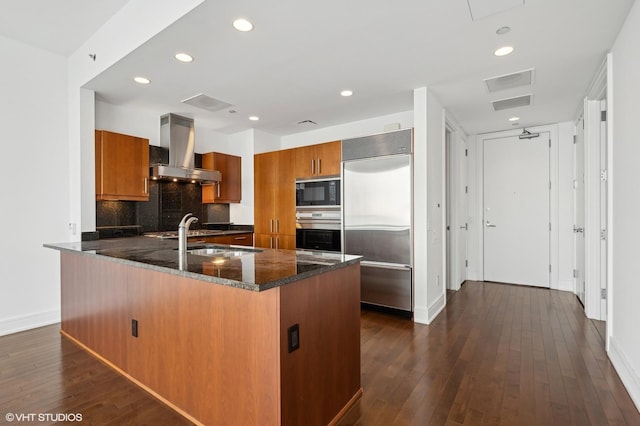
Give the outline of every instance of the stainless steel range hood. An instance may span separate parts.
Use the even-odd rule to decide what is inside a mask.
[[[161,116],[160,138],[161,146],[169,149],[169,164],[155,164],[151,166],[151,177],[154,179],[164,179],[178,181],[184,181],[206,183],[211,183],[220,182],[222,179],[221,173],[216,171],[194,168],[194,150],[195,146],[194,127],[194,120],[190,118],[171,113]]]

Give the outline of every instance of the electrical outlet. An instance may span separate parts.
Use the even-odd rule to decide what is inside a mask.
[[[68,224],[68,228],[71,232],[72,235],[76,235],[76,223],[74,222],[69,222]]]
[[[300,345],[299,324],[295,324],[288,328],[288,352],[290,353],[298,349],[299,349]]]

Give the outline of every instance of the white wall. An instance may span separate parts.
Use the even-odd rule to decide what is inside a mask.
[[[443,265],[443,251],[444,247],[443,232],[444,209],[443,200],[444,166],[444,138],[445,124],[444,110],[439,102],[428,89],[424,87],[414,90],[414,228],[414,321],[429,324],[445,306],[445,289]]]
[[[68,202],[69,197],[68,180],[66,80],[67,67],[65,58],[0,36],[0,54],[4,64],[0,69],[0,122],[2,133],[3,166],[0,170],[3,204],[0,210],[0,223],[4,224],[0,245],[0,335],[60,321],[59,271],[58,252],[41,247],[44,242],[59,242],[67,240]]]
[[[105,130],[149,139],[150,145],[160,146],[160,115],[154,112],[142,109],[123,106],[119,106],[95,100],[95,129],[100,130]],[[196,130],[196,147],[201,138],[200,131]]]
[[[640,56],[637,51],[640,38],[640,2],[636,1],[612,49],[612,73],[609,86],[609,113],[611,118],[612,134],[610,154],[612,167],[609,171],[611,207],[612,207],[609,233],[611,252],[611,278],[609,292],[611,311],[609,318],[609,356],[636,405],[640,410],[640,341],[638,328],[640,321],[638,310],[640,303],[640,285],[638,281],[638,263],[640,232],[638,225],[638,213],[640,209],[640,196],[638,191],[640,148],[638,128],[640,89]]]

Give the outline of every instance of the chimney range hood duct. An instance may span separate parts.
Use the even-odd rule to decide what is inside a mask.
[[[193,119],[170,113],[160,117],[160,138],[161,146],[169,149],[169,164],[155,164],[151,166],[151,177],[154,179],[169,179],[173,180],[206,183],[213,183],[220,182],[222,178],[220,171],[200,169],[194,167],[194,150],[195,146],[194,123]]]

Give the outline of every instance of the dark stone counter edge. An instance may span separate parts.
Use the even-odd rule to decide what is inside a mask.
[[[108,261],[170,274],[174,275],[231,287],[258,292],[281,286],[317,275],[348,266],[361,262],[361,257],[351,259],[332,265],[324,265],[314,270],[296,274],[274,281],[264,284],[255,284],[232,280],[186,271],[138,262],[125,259],[107,256],[89,251],[82,251],[58,246],[54,244],[43,244],[44,247],[60,251],[70,252],[75,254],[97,258]]]

